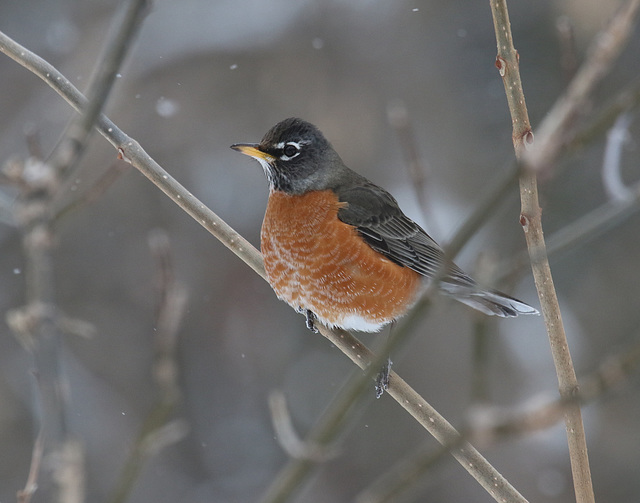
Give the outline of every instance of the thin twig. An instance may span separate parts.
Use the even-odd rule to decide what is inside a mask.
[[[600,137],[611,128],[620,115],[625,112],[637,108],[640,103],[640,80],[636,80],[613,97],[609,102],[605,104],[592,120],[575,134],[567,144],[567,150],[571,152],[576,151],[592,143],[595,139]]]
[[[129,165],[120,161],[116,161],[97,179],[93,185],[76,199],[68,203],[56,212],[53,218],[57,222],[69,214],[93,203],[97,201],[124,173],[130,169]]]
[[[640,210],[640,182],[630,187],[631,197],[621,201],[610,201],[584,215],[550,236],[548,243],[549,255],[558,255],[568,250],[583,245],[601,235]]]
[[[274,390],[269,395],[268,400],[272,421],[273,427],[280,445],[291,458],[306,459],[318,463],[325,462],[336,457],[339,453],[337,446],[327,446],[314,444],[301,440],[294,428],[286,401],[286,398],[283,392],[279,390]]]
[[[631,197],[622,201],[611,200],[584,215],[550,235],[547,241],[547,256],[557,259],[564,253],[589,243],[621,223],[640,210],[640,181],[629,188]],[[518,254],[502,266],[499,273],[495,278],[495,282],[502,282],[507,278],[520,273],[523,269],[529,265],[529,257],[527,251]]]
[[[171,416],[180,398],[180,390],[178,382],[178,365],[176,361],[176,349],[180,325],[186,311],[187,295],[185,288],[175,279],[168,236],[162,231],[158,230],[149,235],[149,245],[156,264],[156,279],[158,294],[157,313],[154,333],[155,353],[153,368],[153,374],[158,396],[140,429],[138,436],[124,465],[110,501],[112,503],[124,503],[132,490],[145,464],[151,456],[157,454],[161,449],[182,439],[186,435],[188,428],[183,420],[171,420]]]
[[[609,199],[623,201],[633,198],[633,192],[625,185],[621,175],[621,170],[622,150],[629,136],[628,129],[632,119],[631,114],[627,112],[620,115],[613,126],[607,134],[607,142],[605,148],[602,170],[602,180],[605,191]]]
[[[536,141],[534,146],[523,153],[522,162],[530,169],[538,172],[547,170],[554,166],[564,146],[575,135],[576,119],[583,111],[597,84],[606,76],[619,54],[625,46],[632,31],[640,5],[640,0],[630,0],[619,11],[603,31],[597,35],[589,50],[587,58],[578,71],[565,92],[548,113],[536,131]],[[505,34],[500,33],[500,41],[506,42]],[[498,50],[502,49],[498,43]],[[497,3],[491,0],[492,5]]]
[[[117,12],[111,26],[109,37],[105,44],[105,49],[94,69],[87,88],[87,105],[83,110],[81,114],[73,119],[55,148],[49,161],[56,169],[60,170],[60,177],[69,173],[77,163],[87,144],[90,135],[104,107],[115,82],[119,70],[126,56],[132,47],[132,42],[136,35],[143,19],[148,11],[148,0],[127,0]]]
[[[32,497],[36,492],[38,485],[38,476],[40,471],[44,448],[44,429],[41,427],[33,446],[30,467],[28,477],[24,488],[17,493],[17,499],[18,503],[30,503]]]
[[[622,351],[604,358],[601,364],[592,372],[582,377],[580,389],[575,395],[550,399],[548,394],[540,395],[517,407],[492,407],[478,408],[471,416],[469,426],[464,429],[464,437],[483,445],[517,435],[522,435],[546,429],[557,424],[574,404],[588,404],[608,393],[614,388],[627,380],[640,364],[640,343],[636,342]]]

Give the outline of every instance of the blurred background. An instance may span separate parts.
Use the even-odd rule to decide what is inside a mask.
[[[232,143],[257,141],[278,120],[296,115],[319,126],[348,165],[391,191],[408,214],[444,244],[513,162],[511,123],[501,80],[495,68],[496,46],[488,1],[263,0],[155,1],[109,100],[106,113],[172,175],[256,246],[268,191],[260,165],[228,148]],[[306,331],[304,319],[276,298],[266,283],[131,167],[97,201],[65,216],[58,226],[55,265],[57,300],[66,315],[91,323],[97,331],[92,338],[64,337],[63,368],[68,382],[70,431],[85,445],[88,501],[108,501],[144,420],[158,397],[152,374],[156,297],[154,262],[148,247],[148,234],[160,227],[171,239],[175,274],[190,295],[177,346],[181,399],[173,415],[189,427],[186,435],[151,458],[141,472],[128,501],[254,502],[288,459],[274,435],[266,399],[271,390],[284,391],[296,429],[303,437],[354,369],[352,364],[323,338]],[[583,245],[550,259],[577,373],[583,377],[596,369],[605,356],[621,351],[639,337],[640,217],[635,213]],[[534,130],[564,88],[572,70],[564,65],[558,21],[573,25],[577,63],[582,60],[589,42],[622,2],[589,0],[510,1],[509,5],[515,44],[519,52],[524,89]],[[456,426],[464,426],[477,387],[473,347],[476,315],[461,304],[439,298],[417,334],[394,359],[394,369]],[[435,452],[438,444],[390,398],[374,399],[373,388],[341,441],[341,455],[322,466],[296,500],[311,503],[350,501],[421,443]],[[0,29],[59,68],[81,91],[103,46],[118,2],[101,0],[28,0],[0,3]],[[640,378],[635,376],[583,410],[597,500],[636,503],[640,494]],[[511,406],[557,389],[557,381],[541,316],[489,321],[483,397],[491,404]],[[4,323],[0,327],[0,501],[12,501],[25,483],[38,424],[32,360]],[[0,62],[0,160],[28,155],[27,136],[36,135],[44,153],[51,151],[72,113],[68,105],[32,74],[2,55]],[[564,425],[546,431],[485,446],[480,450],[526,498],[538,502],[574,502]],[[548,237],[608,200],[600,178],[606,136],[600,136],[540,182],[544,231]],[[516,183],[507,198],[456,259],[463,269],[490,278],[525,248]],[[16,192],[2,187],[3,222],[0,226],[0,312],[24,304],[24,263],[19,234],[8,212]],[[444,457],[402,501],[493,501],[457,463]],[[96,134],[67,195],[71,202],[117,162],[114,149]],[[636,34],[593,100],[594,110],[638,78],[640,37]],[[622,174],[627,184],[637,180],[640,121],[636,116],[623,149]],[[529,268],[512,281],[498,286],[539,307]],[[423,187],[411,176],[403,133],[414,140],[426,180]],[[400,116],[409,121],[404,133],[393,124]],[[363,335],[364,343],[375,344],[381,336]],[[490,263],[489,270],[476,271],[479,263]]]

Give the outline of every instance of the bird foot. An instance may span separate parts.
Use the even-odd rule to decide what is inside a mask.
[[[381,370],[376,377],[375,382],[375,386],[376,398],[380,398],[388,388],[389,384],[392,362],[390,358],[388,358],[386,363],[383,366]]]
[[[318,330],[315,325],[315,322],[317,318],[315,314],[310,310],[306,309],[304,312],[306,319],[306,327],[310,330],[315,333],[318,333]]]

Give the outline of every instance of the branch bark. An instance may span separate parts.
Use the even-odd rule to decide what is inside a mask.
[[[523,227],[535,282],[539,297],[558,378],[560,396],[570,403],[564,413],[576,498],[579,503],[594,502],[594,497],[584,429],[579,403],[572,399],[578,392],[578,384],[567,341],[547,256],[541,220],[541,209],[539,205],[536,173],[549,169],[554,164],[575,126],[575,120],[596,85],[606,74],[627,40],[640,4],[639,0],[631,0],[614,18],[605,31],[597,37],[589,56],[570,84],[566,92],[548,114],[540,127],[536,146],[534,143],[519,72],[519,57],[513,42],[506,0],[490,0],[497,43],[496,65],[503,80],[513,126],[513,141],[516,157],[524,167],[520,179],[521,207],[521,223]]]
[[[534,278],[549,339],[557,375],[561,397],[568,399],[578,392],[578,384],[568,345],[546,252],[541,220],[541,209],[539,205],[536,173],[531,169],[524,169],[520,177],[521,209],[520,221],[524,230]],[[533,138],[519,72],[519,56],[514,48],[506,0],[491,0],[491,5],[497,42],[498,54],[496,60],[496,65],[503,80],[513,126],[512,138],[517,159],[522,162],[526,148],[532,148]],[[576,498],[579,503],[591,503],[595,501],[592,485],[584,428],[579,404],[574,402],[565,412],[565,422]]]

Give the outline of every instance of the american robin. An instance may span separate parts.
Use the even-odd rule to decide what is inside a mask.
[[[417,224],[405,215],[389,192],[348,168],[324,136],[314,125],[297,118],[288,118],[272,127],[258,144],[234,144],[231,148],[256,159],[262,166],[271,188],[261,232],[261,249],[268,281],[278,297],[307,316],[307,327],[314,329],[314,319],[328,326],[360,331],[373,332],[406,313],[417,300],[425,286],[444,264],[445,269],[439,287],[442,292],[486,314],[504,317],[539,313],[532,307],[499,291],[481,289],[474,280],[446,258],[440,246]]]

